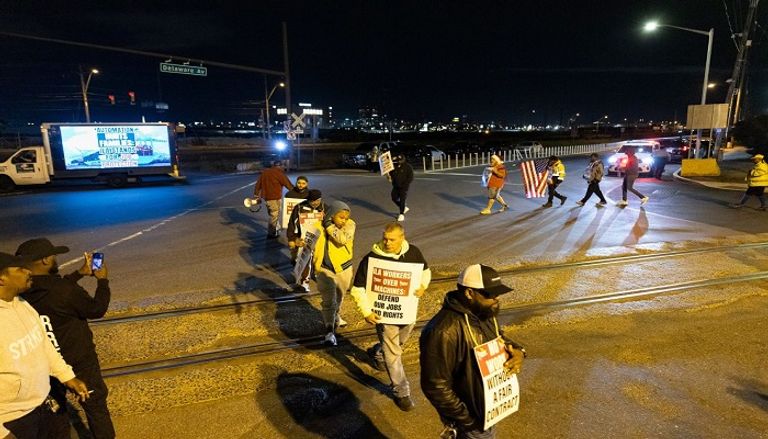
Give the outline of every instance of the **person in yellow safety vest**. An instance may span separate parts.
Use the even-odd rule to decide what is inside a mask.
[[[557,197],[560,201],[561,205],[565,203],[567,197],[557,192],[556,188],[564,181],[566,172],[565,171],[565,166],[557,156],[551,156],[548,163],[549,173],[549,178],[547,182],[548,188],[548,200],[542,207],[548,208],[552,206],[553,197]]]
[[[761,154],[757,154],[751,158],[755,166],[747,174],[746,179],[748,186],[746,191],[739,202],[730,206],[733,208],[739,208],[743,207],[750,196],[756,196],[760,202],[760,206],[759,209],[764,211],[768,209],[764,195],[765,187],[768,186],[768,165],[764,160],[764,156]]]

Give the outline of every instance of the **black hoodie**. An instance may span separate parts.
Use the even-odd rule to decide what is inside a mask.
[[[107,311],[111,295],[108,279],[98,279],[95,297],[91,297],[87,291],[76,283],[83,277],[77,271],[63,277],[59,275],[32,275],[32,287],[21,295],[40,315],[48,336],[60,352],[67,363],[72,366],[76,374],[80,370],[99,364],[93,341],[93,335],[88,325],[87,319],[102,318]]]
[[[447,294],[442,308],[423,329],[420,339],[421,387],[424,393],[446,423],[454,423],[461,426],[464,430],[482,429],[484,422],[484,394],[482,377],[475,359],[472,339],[466,334],[466,314],[477,342],[481,344],[496,338],[496,329],[492,318],[481,320],[462,304],[459,298],[460,291],[452,291]],[[499,333],[506,343],[518,348],[518,344],[507,338],[499,327]]]

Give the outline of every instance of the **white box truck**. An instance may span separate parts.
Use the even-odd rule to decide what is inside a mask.
[[[175,180],[185,179],[179,173],[178,157],[176,151],[174,124],[166,123],[43,123],[41,127],[43,146],[22,147],[8,156],[0,158],[0,191],[11,191],[17,186],[47,184],[57,180],[78,178],[107,183],[115,188],[130,182],[139,182],[142,177],[155,176],[166,176]]]

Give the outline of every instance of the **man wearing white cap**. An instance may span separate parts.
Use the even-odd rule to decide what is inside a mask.
[[[746,179],[748,186],[746,191],[739,202],[730,206],[733,208],[742,208],[750,196],[756,196],[760,202],[759,210],[766,210],[766,201],[764,195],[765,186],[768,186],[768,164],[765,163],[763,154],[757,154],[751,158],[755,166],[748,172]]]
[[[481,345],[500,338],[506,347],[508,358],[504,364],[506,371],[512,374],[520,373],[525,351],[521,346],[505,336],[496,319],[499,309],[499,296],[513,290],[501,282],[499,274],[492,267],[476,264],[468,267],[459,275],[457,289],[447,294],[442,308],[425,327],[420,338],[421,383],[423,392],[438,412],[447,429],[459,438],[495,439],[495,426],[484,429],[485,400],[483,379],[475,356],[475,348]]]

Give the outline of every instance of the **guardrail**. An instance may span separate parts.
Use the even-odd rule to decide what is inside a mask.
[[[477,153],[445,154],[436,159],[433,155],[428,162],[427,157],[422,157],[423,172],[431,172],[462,168],[489,164],[491,155],[496,154],[505,162],[518,162],[549,157],[553,155],[559,157],[576,156],[615,150],[625,142],[613,142],[609,143],[555,146],[543,148],[512,149]]]

